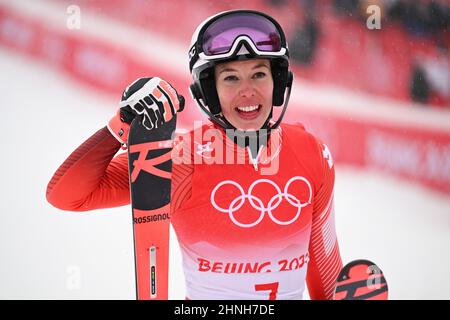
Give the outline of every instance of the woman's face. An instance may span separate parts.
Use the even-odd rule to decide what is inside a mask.
[[[270,63],[268,59],[249,59],[251,60],[235,61],[220,64],[215,67],[215,81],[223,115],[234,127],[243,130],[259,130],[267,120],[272,108],[273,81]]]

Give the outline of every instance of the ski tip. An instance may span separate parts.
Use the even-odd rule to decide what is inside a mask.
[[[334,300],[388,300],[388,286],[386,280],[382,271],[376,264],[368,260],[361,259],[352,261],[343,267],[338,276],[334,294]]]

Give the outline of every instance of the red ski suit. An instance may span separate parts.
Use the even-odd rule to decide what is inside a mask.
[[[237,147],[221,130],[214,130],[213,125],[206,125],[182,136],[172,153],[174,159],[172,177],[171,220],[182,251],[187,293],[188,299],[302,299],[306,281],[311,299],[332,299],[335,282],[342,265],[335,231],[333,201],[334,165],[328,148],[300,125],[282,124],[271,136],[268,144],[254,160],[249,155],[248,149]],[[47,198],[52,205],[63,210],[84,211],[126,205],[130,203],[127,153],[116,155],[121,145],[104,127],[75,150],[56,172],[48,185]]]

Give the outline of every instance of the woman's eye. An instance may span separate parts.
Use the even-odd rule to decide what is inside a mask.
[[[254,78],[264,78],[266,75],[266,73],[262,72],[258,72],[254,74]]]
[[[231,75],[227,76],[223,79],[226,81],[234,81],[238,80],[237,76]]]

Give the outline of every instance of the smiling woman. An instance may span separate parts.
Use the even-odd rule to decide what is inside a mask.
[[[254,60],[235,61],[218,64],[215,68],[216,85],[223,116],[235,127],[244,130],[257,130],[261,128],[269,117],[272,109],[272,103],[273,81],[269,59],[252,59]]]
[[[183,158],[188,161],[173,162],[171,178],[170,219],[181,248],[188,299],[232,300],[237,299],[302,299],[307,283],[310,297],[314,299],[332,299],[336,280],[342,265],[334,221],[334,165],[330,150],[325,144],[304,129],[303,125],[289,125],[281,122],[288,104],[293,75],[289,68],[289,52],[284,33],[277,21],[262,12],[246,10],[234,10],[220,13],[205,20],[194,33],[189,53],[192,78],[191,93],[198,105],[208,116],[212,122],[185,134],[180,144],[190,143]],[[121,146],[126,146],[130,123],[138,116],[156,138],[166,123],[181,109],[176,90],[167,82],[157,77],[138,78],[124,90],[119,110],[106,127],[101,129],[79,147],[60,167],[48,185],[47,198],[53,205],[64,210],[84,211],[130,204],[128,153],[115,156]],[[220,148],[228,157],[223,161],[194,161],[218,155]],[[282,107],[282,111],[276,121],[272,121],[273,107]],[[163,188],[148,191],[151,196],[160,192]],[[234,159],[241,157],[247,161],[235,163]],[[215,133],[210,135],[200,134],[209,130]],[[143,171],[152,172],[149,164]],[[140,223],[154,223],[149,219]]]

